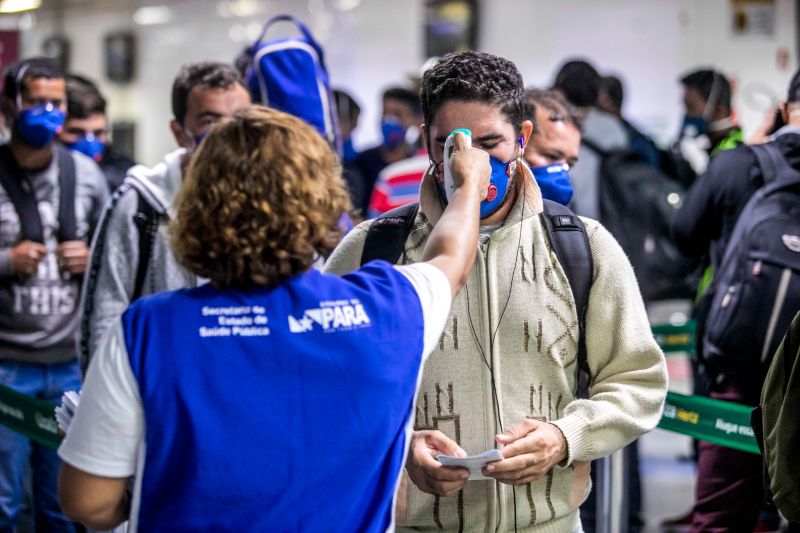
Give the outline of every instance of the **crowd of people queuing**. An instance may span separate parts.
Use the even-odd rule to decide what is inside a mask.
[[[489,53],[459,52],[441,57],[425,70],[417,86],[391,86],[381,94],[381,144],[358,152],[351,139],[361,111],[351,94],[333,91],[343,143],[339,152],[301,119],[252,103],[250,91],[235,66],[211,61],[184,65],[172,81],[170,128],[177,145],[152,169],[137,164],[110,144],[105,98],[89,79],[64,73],[48,58],[25,59],[6,69],[1,104],[11,137],[0,149],[0,384],[56,404],[66,390],[82,390],[80,407],[58,453],[0,426],[0,531],[14,531],[27,501],[38,531],[75,531],[74,521],[104,531],[130,520],[129,530],[346,531],[421,530],[474,531],[593,531],[592,462],[628,446],[632,532],[641,527],[636,439],[656,426],[662,413],[668,381],[664,356],[652,335],[633,253],[606,223],[605,185],[614,153],[626,152],[639,165],[689,188],[672,223],[673,244],[697,264],[691,281],[701,294],[715,276],[742,208],[766,180],[733,117],[731,85],[722,73],[704,68],[681,77],[686,115],[674,147],[660,148],[623,113],[623,83],[581,59],[563,63],[548,89],[527,87],[514,63]],[[762,488],[762,458],[709,443],[699,443],[696,505],[685,521],[692,531],[753,531],[758,521],[779,519]],[[763,375],[697,365],[697,393],[754,406],[759,403]],[[800,79],[794,78],[781,111],[785,125],[767,133],[790,167],[798,171]],[[464,457],[497,448],[502,456],[475,473],[439,462],[438,455]],[[360,223],[349,231],[340,224],[347,214]],[[445,141],[455,130],[455,149],[445,154]],[[445,168],[454,179],[454,191],[445,190]],[[708,309],[699,298],[698,322]]]

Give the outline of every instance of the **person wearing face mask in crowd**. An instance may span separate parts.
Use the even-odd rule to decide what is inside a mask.
[[[59,140],[70,149],[81,152],[97,162],[107,179],[109,190],[113,191],[120,186],[128,170],[136,164],[135,162],[109,142],[109,124],[106,112],[106,101],[93,82],[83,77],[69,74],[66,78],[67,102],[67,114],[64,126],[59,136]]]
[[[524,157],[542,193],[543,198],[549,199],[567,206],[572,199],[573,191],[568,169],[578,161],[581,136],[580,131],[581,119],[576,110],[557,92],[530,88],[525,93],[529,109],[528,114],[533,120],[533,131],[524,153]]]
[[[744,207],[750,199],[765,183],[765,174],[753,150],[746,145],[717,154],[711,161],[706,172],[697,179],[685,197],[682,208],[674,217],[671,227],[675,242],[685,254],[700,258],[705,256],[710,264],[709,277],[720,265],[732,237],[734,228]],[[696,498],[693,511],[682,521],[692,526],[692,531],[752,531],[758,520],[758,531],[776,530],[779,520],[770,506],[763,507],[762,461],[759,456],[701,441],[698,448]],[[704,364],[700,367],[704,390],[695,391],[717,398],[753,406],[758,405],[765,373],[743,372],[732,364],[727,368],[706,368]],[[790,80],[785,102],[780,107],[782,127],[773,133],[770,140],[793,170],[800,171],[800,70]],[[703,324],[710,305],[711,294],[705,292],[696,309],[698,324]],[[698,327],[696,343],[700,347],[703,341],[702,328]],[[766,323],[771,317],[766,315],[761,318]],[[752,354],[753,360],[758,360],[760,354]]]
[[[613,452],[654,427],[659,419],[667,385],[665,360],[652,335],[631,266],[615,239],[595,221],[584,219],[593,267],[593,282],[587,306],[584,338],[578,331],[577,311],[565,268],[553,250],[545,225],[543,195],[523,157],[534,127],[528,118],[522,77],[514,64],[499,56],[471,51],[448,54],[424,73],[420,92],[425,122],[422,128],[431,163],[419,190],[419,208],[401,252],[403,264],[421,262],[423,249],[448,202],[444,182],[444,144],[450,133],[458,129],[471,130],[472,146],[488,152],[492,171],[486,198],[480,205],[479,251],[464,290],[455,298],[445,331],[425,367],[418,392],[414,431],[396,506],[398,530],[491,531],[580,531],[579,507],[588,492],[589,461]],[[358,269],[372,223],[364,222],[347,235],[326,263],[326,271],[341,274]],[[482,470],[487,479],[469,481],[467,469],[446,467],[435,459],[438,454],[458,455],[477,454],[498,447],[503,458]],[[585,341],[591,382],[586,399],[576,399],[576,361],[581,337]]]
[[[357,171],[362,184],[361,189],[362,196],[354,201],[354,208],[367,214],[373,189],[379,174],[387,165],[413,156],[418,150],[418,127],[421,122],[419,98],[413,91],[400,87],[392,87],[383,92],[381,126],[382,140],[381,144],[363,151],[353,161],[350,167]]]
[[[96,164],[82,154],[65,150],[55,140],[64,123],[66,100],[64,75],[50,59],[33,57],[13,65],[5,72],[1,106],[12,134],[9,143],[0,147],[0,383],[24,394],[56,403],[65,391],[80,389],[80,375],[75,349],[75,335],[78,323],[76,313],[81,283],[88,264],[90,239],[108,195],[105,179]],[[0,425],[0,531],[14,531],[23,505],[25,479],[29,464],[32,472],[34,513],[37,531],[59,532],[74,531],[71,523],[62,515],[56,495],[56,477],[60,462],[55,452]]]
[[[583,117],[582,126],[582,144],[581,159],[570,171],[574,192],[571,208],[579,215],[596,219],[600,218],[599,184],[601,173],[602,155],[596,150],[611,151],[629,147],[629,140],[625,131],[615,118],[597,107],[600,76],[596,69],[588,62],[580,59],[565,62],[556,74],[552,89],[562,94],[569,103],[577,108]]]
[[[177,263],[170,248],[167,227],[173,213],[173,203],[193,153],[214,125],[251,104],[251,98],[239,75],[231,65],[213,62],[200,62],[183,66],[173,82],[171,131],[180,148],[167,154],[162,162],[150,169],[138,165],[130,169],[123,185],[115,193],[104,215],[92,250],[91,273],[85,284],[81,300],[81,319],[79,352],[82,368],[87,368],[91,356],[106,331],[135,299],[144,295],[198,285],[197,278]]]
[[[678,140],[681,152],[698,176],[705,171],[710,158],[723,151],[738,147],[744,143],[744,136],[733,115],[731,102],[732,92],[730,83],[724,75],[712,69],[702,69],[691,72],[680,79],[683,89],[683,101],[685,112]]]

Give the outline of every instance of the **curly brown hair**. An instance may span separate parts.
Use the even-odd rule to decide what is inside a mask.
[[[316,131],[299,119],[277,110],[259,106],[252,106],[236,113],[232,119],[215,127],[194,155],[176,202],[177,213],[171,225],[173,249],[180,263],[196,275],[207,278],[218,288],[245,288],[253,286],[274,286],[289,278],[310,268],[317,254],[327,255],[341,239],[340,219],[350,206],[338,158]]]

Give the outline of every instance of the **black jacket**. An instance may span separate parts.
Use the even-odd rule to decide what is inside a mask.
[[[685,254],[695,257],[701,257],[707,253],[712,266],[718,267],[739,215],[749,199],[764,183],[762,173],[752,152],[746,145],[718,154],[712,159],[706,172],[697,179],[686,195],[683,206],[676,214],[671,225],[671,232],[676,245]],[[800,129],[779,135],[774,141],[794,169],[800,170]]]

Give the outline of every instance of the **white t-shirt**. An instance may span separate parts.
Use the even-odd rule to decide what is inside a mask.
[[[90,366],[82,391],[78,410],[66,436],[58,451],[60,457],[71,466],[93,475],[116,478],[133,476],[144,465],[139,456],[143,454],[143,440],[145,428],[144,414],[136,380],[133,374],[126,349],[121,320],[117,322],[105,335]],[[423,359],[434,349],[446,324],[452,303],[451,288],[445,275],[435,266],[425,263],[394,267],[409,280],[419,298],[424,320]]]

